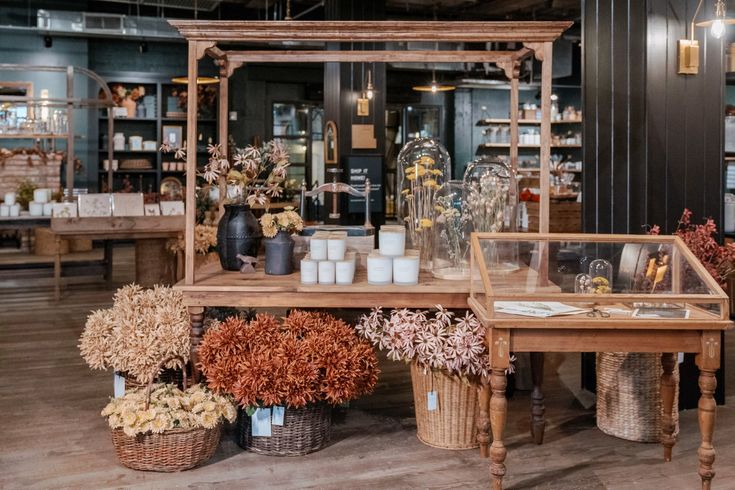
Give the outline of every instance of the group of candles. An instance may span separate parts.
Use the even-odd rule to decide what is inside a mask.
[[[13,192],[9,192],[4,195],[4,200],[3,204],[0,204],[0,217],[18,217],[20,214],[20,205],[16,201],[16,194]]]
[[[53,202],[51,201],[52,193],[52,189],[35,189],[33,201],[29,202],[29,212],[31,216],[51,216],[53,211]]]
[[[420,259],[418,250],[405,250],[405,239],[406,231],[405,227],[398,225],[383,225],[379,231],[379,249],[373,251],[367,258],[368,284],[381,285],[393,284],[402,285],[414,285],[418,283],[420,264]]]
[[[356,256],[354,252],[347,252],[347,232],[317,232],[310,238],[310,252],[301,261],[301,284],[321,284],[328,285],[332,284],[345,285],[353,284],[356,264]]]

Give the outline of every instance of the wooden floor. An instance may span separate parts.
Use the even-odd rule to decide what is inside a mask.
[[[382,362],[381,384],[374,395],[354,403],[344,422],[335,427],[332,445],[317,453],[300,458],[275,458],[242,452],[227,434],[213,460],[203,467],[176,475],[137,472],[123,468],[116,461],[106,424],[99,414],[112,390],[111,373],[90,371],[79,356],[76,344],[88,310],[109,306],[112,290],[100,279],[74,277],[60,305],[52,303],[52,278],[21,278],[0,274],[0,411],[4,416],[0,431],[0,489],[55,488],[323,488],[327,489],[488,488],[488,464],[474,451],[444,451],[425,446],[416,439],[408,369],[403,364]],[[696,451],[699,441],[696,411],[682,412],[680,441],[674,450],[674,462],[663,464],[660,445],[631,443],[602,434],[594,425],[594,410],[584,409],[572,394],[579,386],[578,355],[549,355],[546,360],[547,428],[545,444],[534,446],[528,433],[529,393],[517,392],[511,401],[506,443],[509,448],[507,489],[699,489]],[[735,369],[731,368],[728,378],[729,407],[719,407],[715,441],[716,453],[714,489],[735,489]],[[131,249],[116,249],[115,284],[131,281],[134,269]],[[728,364],[735,367],[735,335],[728,335]]]

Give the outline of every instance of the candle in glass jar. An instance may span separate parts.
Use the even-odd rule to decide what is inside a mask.
[[[318,262],[309,258],[305,258],[300,261],[300,268],[301,284],[317,284],[318,280]]]
[[[395,257],[404,255],[406,230],[404,226],[396,225],[382,225],[379,231],[379,246],[380,254],[384,256]]]
[[[43,214],[43,209],[44,203],[33,201],[32,200],[29,204],[29,209],[30,215],[35,217],[44,215]]]
[[[393,258],[393,280],[396,285],[414,285],[418,284],[420,264],[419,255],[408,255],[404,256]]]
[[[355,253],[348,253],[344,260],[338,261],[335,264],[335,282],[339,285],[348,285],[353,283],[355,271]]]
[[[320,261],[318,267],[318,280],[319,284],[323,284],[328,285],[334,284],[335,280],[335,262],[331,261]]]
[[[11,206],[6,204],[0,204],[0,217],[9,217],[10,215],[10,210]]]
[[[322,234],[314,234],[310,240],[310,255],[312,260],[327,260],[327,236]]]
[[[49,201],[49,194],[48,189],[35,189],[33,193],[34,196],[33,201],[40,204],[43,204]]]
[[[330,233],[327,242],[327,258],[331,261],[340,261],[345,259],[346,243],[347,234],[342,232]]]
[[[367,267],[368,283],[374,285],[386,285],[392,283],[392,258],[373,253],[374,254],[369,255],[367,261]]]
[[[16,203],[11,206],[10,207],[10,217],[18,217],[20,214],[20,204]]]
[[[16,194],[13,192],[9,192],[4,195],[4,204],[8,206],[12,206],[16,201]]]

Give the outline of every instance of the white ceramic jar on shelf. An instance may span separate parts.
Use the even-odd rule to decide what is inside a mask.
[[[331,261],[340,261],[345,259],[346,247],[347,233],[343,232],[333,232],[329,234],[327,241],[327,259]]]
[[[11,206],[6,204],[0,204],[0,217],[9,217],[10,215],[10,210]]]
[[[382,225],[379,230],[379,248],[380,254],[384,256],[395,257],[402,256],[405,250],[406,228],[400,225]]]
[[[9,213],[10,217],[19,217],[20,213],[20,204],[16,202],[16,203],[11,206],[10,207],[10,211]]]
[[[29,209],[30,215],[36,217],[43,216],[43,211],[44,203],[33,201],[32,200],[29,204]]]
[[[334,284],[335,280],[335,262],[326,260],[328,261],[320,261],[318,265],[318,284],[329,285]]]
[[[310,255],[311,259],[319,261],[323,260],[327,260],[327,249],[328,239],[326,234],[315,233],[310,240]]]
[[[4,194],[4,204],[8,206],[12,206],[16,201],[16,196],[15,192],[9,192]]]
[[[310,285],[317,284],[318,280],[318,262],[307,257],[306,257],[300,261],[300,271],[301,283]]]
[[[380,255],[376,250],[367,257],[367,269],[368,283],[372,285],[384,285],[391,284],[392,280],[392,258]]]
[[[397,285],[414,285],[418,284],[420,265],[420,258],[418,253],[393,258],[393,282]]]
[[[39,188],[34,190],[33,193],[34,197],[33,198],[33,202],[43,204],[49,201],[50,194],[48,189]]]
[[[346,254],[344,260],[337,261],[335,264],[335,282],[339,285],[349,285],[353,283],[354,279],[356,264],[356,258],[354,253],[351,252]]]

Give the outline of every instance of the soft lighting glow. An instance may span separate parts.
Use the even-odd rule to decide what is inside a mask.
[[[206,85],[219,83],[219,77],[197,77],[197,85]],[[177,84],[188,84],[188,76],[181,76],[179,77],[175,77],[171,79],[171,82]]]
[[[438,90],[438,86],[436,82],[437,81],[432,81],[431,87],[431,91],[432,93],[436,93]]]
[[[717,39],[720,39],[723,35],[725,31],[725,26],[724,22],[720,19],[716,19],[712,22],[711,29],[711,35]]]
[[[366,92],[366,97],[370,100],[372,100],[374,96],[374,90],[369,86]]]

